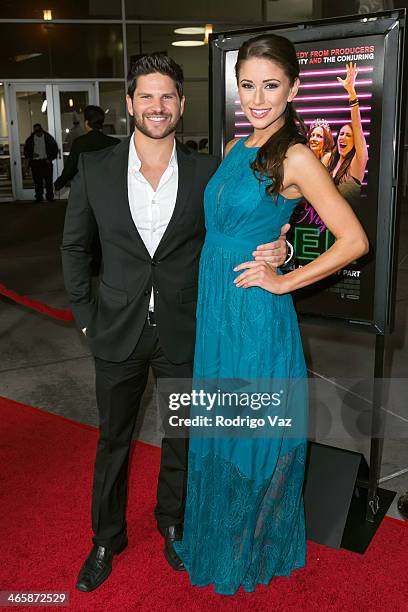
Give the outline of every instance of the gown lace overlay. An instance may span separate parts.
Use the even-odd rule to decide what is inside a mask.
[[[296,437],[283,427],[271,435],[212,437],[190,434],[188,478],[183,540],[174,545],[195,585],[213,584],[217,594],[233,594],[242,586],[248,592],[253,591],[258,583],[267,584],[273,576],[288,575],[305,564],[306,544],[302,491],[305,461],[307,406],[307,391],[287,396],[278,414],[297,422]],[[232,149],[208,184],[205,194],[206,237],[200,261],[196,343],[193,387],[202,388],[197,381],[244,380],[259,381],[300,380],[307,384],[307,376],[297,318],[290,295],[276,295],[259,288],[238,288],[232,283],[238,274],[232,270],[238,263],[253,260],[252,253],[257,245],[272,241],[279,236],[281,226],[288,221],[298,201],[278,195],[274,200],[265,193],[266,184],[258,182],[250,167],[257,149],[248,147],[241,139]]]

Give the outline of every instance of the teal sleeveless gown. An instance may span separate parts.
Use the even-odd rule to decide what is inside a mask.
[[[193,585],[204,586],[212,583],[216,593],[233,595],[242,585],[246,592],[254,591],[257,583],[268,584],[273,576],[288,576],[292,570],[305,565],[306,545],[302,490],[305,460],[307,408],[307,376],[298,323],[291,295],[275,295],[259,287],[237,288],[232,281],[240,274],[232,270],[237,264],[252,260],[256,246],[277,239],[283,224],[287,223],[298,201],[278,195],[275,199],[265,193],[265,183],[258,182],[249,165],[258,151],[241,140],[236,143],[206,187],[204,204],[207,233],[200,260],[196,342],[193,387],[203,388],[199,381],[222,381],[262,381],[262,392],[267,381],[279,381],[278,388],[287,380],[304,381],[302,391],[289,393],[276,414],[296,421],[295,434],[284,427],[262,435],[249,428],[244,435],[233,435],[225,428],[223,435],[190,434],[188,477],[183,539],[174,546],[185,565]]]

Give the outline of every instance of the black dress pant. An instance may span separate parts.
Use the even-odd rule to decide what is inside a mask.
[[[53,163],[45,159],[40,160],[31,160],[31,167],[35,190],[35,196],[36,200],[43,200],[43,195],[44,183],[45,181],[46,195],[46,199],[50,201],[54,199],[53,184]]]
[[[93,542],[98,545],[111,547],[114,551],[119,547],[123,536],[126,532],[126,510],[129,455],[133,432],[142,395],[146,387],[150,365],[156,378],[177,378],[190,379],[192,374],[192,363],[174,364],[168,361],[159,344],[157,328],[146,324],[133,354],[125,362],[113,363],[95,357],[96,383],[96,391],[100,425],[100,435],[97,448],[94,474],[92,504],[92,526],[94,534]],[[159,530],[183,522],[187,479],[188,440],[184,438],[164,437],[162,443],[161,462],[157,492],[157,502],[155,514]]]

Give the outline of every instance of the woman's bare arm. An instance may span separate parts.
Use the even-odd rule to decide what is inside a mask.
[[[362,226],[349,205],[339,192],[327,172],[309,149],[303,145],[294,145],[288,152],[285,173],[285,181],[292,182],[303,196],[313,207],[336,239],[335,243],[325,252],[308,264],[285,275],[291,291],[316,282],[330,275],[366,253],[369,247],[368,240]]]
[[[304,197],[314,208],[327,227],[337,239],[328,250],[306,265],[282,276],[278,275],[264,263],[248,262],[237,267],[234,271],[247,270],[233,281],[240,287],[260,286],[274,293],[287,293],[314,283],[332,274],[368,252],[369,244],[365,232],[350,206],[338,191],[326,169],[307,146],[298,143],[289,149],[284,165],[284,172],[286,189],[296,189],[299,195]]]

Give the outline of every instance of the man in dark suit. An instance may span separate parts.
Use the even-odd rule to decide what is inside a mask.
[[[175,140],[175,129],[184,109],[182,69],[170,58],[160,53],[141,57],[135,64],[127,98],[128,111],[134,117],[135,133],[115,147],[80,156],[78,173],[72,183],[65,224],[62,251],[65,282],[76,321],[85,332],[95,359],[97,400],[100,420],[100,433],[95,462],[92,507],[93,547],[79,574],[77,588],[83,591],[93,591],[110,575],[113,555],[120,553],[127,546],[126,511],[128,457],[136,417],[151,365],[156,378],[190,379],[192,372],[195,337],[195,318],[199,257],[205,236],[203,198],[205,186],[217,167],[219,159],[194,153]],[[187,439],[164,436],[155,512],[158,528],[165,541],[164,550],[166,559],[174,569],[183,571],[184,567],[172,544],[182,536],[187,467]],[[96,233],[100,235],[103,257],[103,271],[96,301],[92,299],[90,281],[91,244]],[[277,265],[282,264],[286,251],[284,241],[280,240],[256,252]]]
[[[29,161],[33,178],[35,190],[35,198],[37,202],[43,202],[43,191],[45,182],[46,194],[46,199],[50,202],[54,200],[54,195],[52,182],[53,174],[53,160],[57,158],[58,154],[58,146],[54,138],[42,128],[41,124],[38,123],[33,125],[33,132],[27,139],[24,146],[24,155]]]
[[[84,110],[84,124],[86,133],[78,137],[73,141],[70,153],[65,163],[62,174],[57,179],[54,184],[55,190],[58,191],[71,182],[78,170],[78,160],[81,153],[101,150],[119,143],[121,140],[105,135],[102,131],[103,125],[105,118],[105,113],[101,107],[93,105],[88,105]]]

